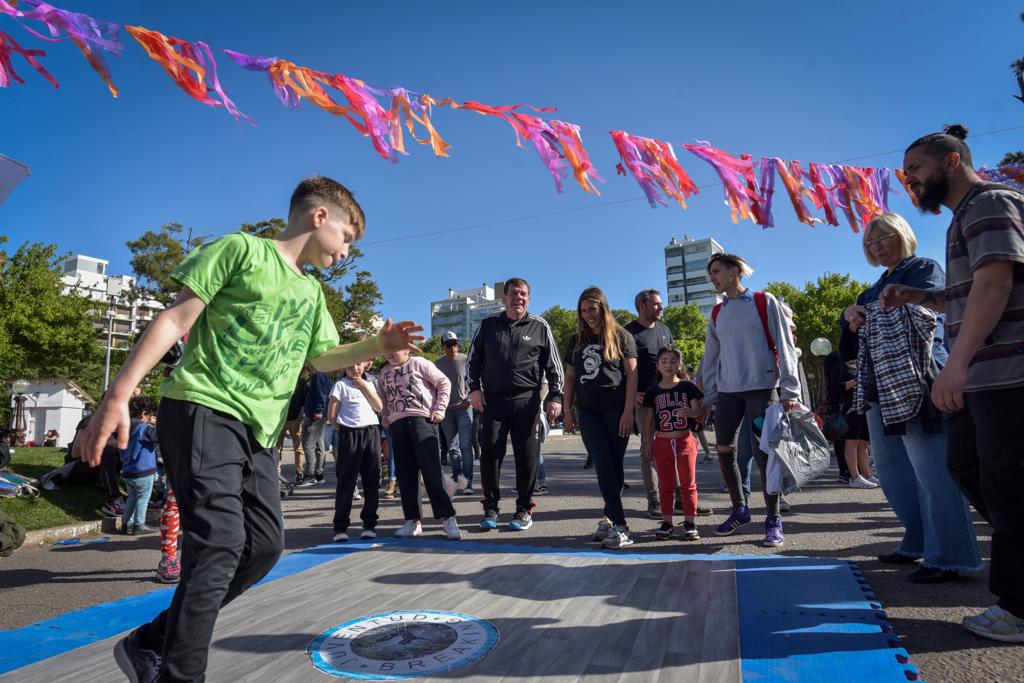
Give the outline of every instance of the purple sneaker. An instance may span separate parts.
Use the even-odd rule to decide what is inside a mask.
[[[725,536],[733,534],[738,528],[751,522],[751,518],[749,510],[747,506],[742,506],[734,509],[726,520],[715,529],[715,534],[719,536]]]
[[[784,543],[784,536],[780,517],[767,517],[765,521],[765,538],[763,542],[763,546],[768,547],[781,547]]]

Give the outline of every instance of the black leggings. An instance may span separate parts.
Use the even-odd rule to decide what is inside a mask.
[[[779,516],[779,494],[768,494],[764,489],[766,480],[767,454],[760,450],[758,436],[759,428],[754,429],[755,419],[759,417],[763,420],[767,406],[773,395],[773,388],[733,393],[719,393],[716,404],[716,441],[719,454],[719,463],[723,478],[728,488],[734,508],[746,504],[741,491],[741,477],[735,454],[736,437],[744,417],[751,423],[751,450],[760,472],[762,489],[768,516]]]

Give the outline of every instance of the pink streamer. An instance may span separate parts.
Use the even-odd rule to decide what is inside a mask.
[[[722,182],[725,195],[725,200],[730,209],[732,222],[737,224],[738,218],[754,220],[754,213],[751,207],[760,206],[763,201],[757,190],[751,188],[751,184],[756,182],[753,171],[753,164],[751,160],[738,159],[702,141],[695,145],[684,145],[690,152],[712,165]]]
[[[616,166],[618,174],[625,175],[624,163],[644,192],[651,207],[656,208],[657,203],[667,207],[669,202],[661,196],[673,199],[679,203],[682,208],[688,208],[684,199],[699,192],[689,176],[679,163],[671,144],[656,139],[630,135],[624,131],[617,130],[610,133],[622,162]]]

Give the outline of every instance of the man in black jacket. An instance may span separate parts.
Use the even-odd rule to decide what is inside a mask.
[[[502,299],[506,310],[482,320],[468,354],[467,374],[473,411],[481,413],[480,440],[481,447],[480,470],[485,515],[480,525],[483,529],[497,529],[500,494],[499,486],[500,470],[510,434],[516,467],[516,515],[508,526],[511,531],[527,530],[532,524],[533,494],[537,478],[540,449],[537,426],[541,408],[540,387],[546,377],[549,388],[546,411],[550,422],[560,415],[564,376],[555,339],[549,326],[543,318],[527,314],[530,297],[529,283],[519,277],[505,281]]]

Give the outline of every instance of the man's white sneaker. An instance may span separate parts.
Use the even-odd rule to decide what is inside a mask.
[[[849,487],[860,489],[870,489],[877,488],[878,485],[866,479],[863,476],[859,475],[850,481]]]
[[[1003,642],[1024,643],[1024,619],[1019,618],[997,605],[993,605],[980,615],[963,618],[962,623],[970,631],[979,636]]]
[[[377,535],[374,529],[362,529],[360,536],[361,539],[365,540],[376,539]]]
[[[442,525],[442,530],[445,534],[447,539],[457,541],[462,540],[462,534],[455,516],[448,517],[450,518],[445,519]]]
[[[346,542],[350,539],[346,532],[338,532],[334,534],[332,541],[336,543],[341,542]]]
[[[394,532],[394,536],[400,538],[408,538],[421,535],[422,533],[422,528],[420,520],[408,520],[398,529]]]

